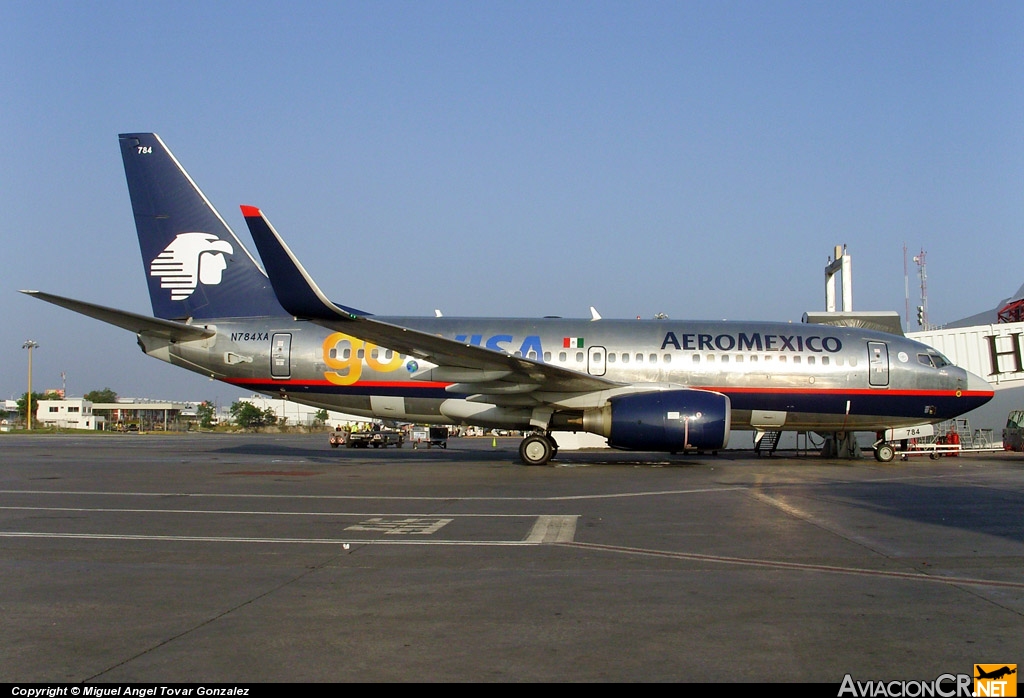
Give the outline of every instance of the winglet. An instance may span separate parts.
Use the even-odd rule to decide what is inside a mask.
[[[265,268],[278,301],[286,311],[296,317],[325,320],[352,320],[362,314],[354,309],[334,304],[322,292],[287,246],[259,208],[243,205],[241,209]]]

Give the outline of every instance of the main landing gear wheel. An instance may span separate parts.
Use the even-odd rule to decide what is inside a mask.
[[[891,444],[882,444],[875,448],[875,457],[877,461],[885,463],[891,462],[894,458],[895,454],[895,450]]]
[[[544,435],[538,434],[534,434],[525,438],[521,443],[519,449],[520,457],[524,464],[529,465],[543,465],[549,462],[554,455],[555,449],[553,440]]]

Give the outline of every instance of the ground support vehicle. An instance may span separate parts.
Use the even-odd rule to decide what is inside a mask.
[[[448,427],[429,427],[429,436],[428,447],[434,446],[438,446],[446,449],[449,432]]]
[[[1024,451],[1024,410],[1014,410],[1009,413],[1005,427],[1002,433],[1002,442],[1004,450],[1016,452],[1020,452]]]
[[[411,431],[414,448],[419,448],[420,444],[426,444],[427,449],[436,446],[446,449],[449,435],[449,431],[447,427],[414,427]]]
[[[358,431],[350,433],[346,442],[346,446],[350,448],[365,448],[369,447],[380,448],[390,446],[401,448],[404,442],[404,437],[401,431],[389,429],[382,429],[373,431]]]

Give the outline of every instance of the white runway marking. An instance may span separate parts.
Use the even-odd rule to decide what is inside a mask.
[[[574,540],[578,516],[540,516],[524,542],[531,543],[568,543]]]
[[[390,514],[371,512],[282,511],[256,510],[149,509],[139,508],[70,507],[0,506],[0,511],[11,510],[50,512],[130,513],[153,514],[175,514],[196,515],[203,514],[253,516],[296,516],[319,517],[346,517],[395,516]],[[449,518],[532,518],[536,516],[531,514],[477,514],[473,513],[451,514],[444,514]],[[419,517],[437,517],[435,513],[407,513],[402,516]]]
[[[0,538],[71,539],[127,541],[197,542],[216,543],[280,544],[301,545],[309,544],[318,545],[360,545],[373,546],[377,545],[464,546],[536,546],[539,542],[517,541],[424,540],[420,539],[341,539],[293,538],[208,536],[145,535],[119,534],[91,534],[19,532],[1,531]]]
[[[724,486],[724,487],[645,491],[639,492],[620,492],[600,494],[539,497],[502,497],[496,496],[476,497],[428,496],[335,495],[266,494],[222,493],[82,491],[12,490],[0,490],[0,495],[104,496],[117,497],[162,497],[249,499],[283,499],[339,501],[343,500],[360,501],[512,501],[563,501],[672,496],[748,490],[749,486]]]

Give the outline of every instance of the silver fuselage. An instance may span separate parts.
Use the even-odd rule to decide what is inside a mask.
[[[628,386],[700,388],[720,392],[731,398],[733,428],[868,431],[940,421],[963,413],[989,400],[993,392],[984,380],[944,361],[935,350],[907,338],[863,329],[810,324],[653,320],[619,320],[381,317],[374,319],[607,379]],[[460,423],[528,429],[533,407],[542,402],[555,406],[555,424],[599,405],[616,390],[577,394],[525,393],[514,395],[473,395],[456,383],[430,379],[429,364],[309,322],[273,317],[201,322],[218,332],[208,340],[171,343],[139,335],[145,351],[156,357],[249,390],[351,414],[426,423]]]

